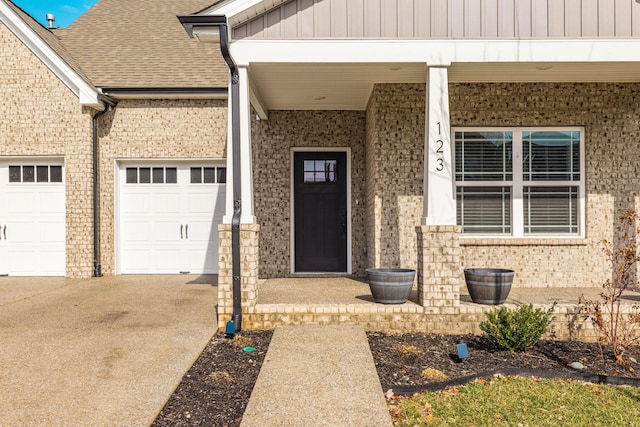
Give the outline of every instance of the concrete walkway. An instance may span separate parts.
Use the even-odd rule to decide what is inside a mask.
[[[183,377],[216,331],[216,276],[116,276],[97,279],[78,280],[57,278],[26,278],[0,277],[0,424],[11,426],[149,426]]]
[[[285,326],[276,328],[261,370],[242,420],[242,427],[299,426],[329,426],[388,427],[392,425],[364,329],[356,325],[331,326],[305,325],[301,326]]]

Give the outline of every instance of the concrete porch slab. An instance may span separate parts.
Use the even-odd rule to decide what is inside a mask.
[[[263,280],[258,286],[256,306],[246,307],[242,326],[247,329],[271,329],[281,325],[305,325],[358,324],[368,330],[391,331],[414,331],[455,334],[480,333],[478,325],[485,318],[484,313],[496,307],[473,303],[463,283],[460,290],[460,298],[457,304],[426,306],[417,305],[417,294],[415,290],[405,304],[380,304],[373,302],[366,280],[341,277],[325,278],[284,278]],[[554,322],[552,326],[553,336],[559,339],[580,339],[590,341],[597,339],[596,331],[580,312],[578,304],[581,294],[590,299],[597,299],[602,289],[598,287],[592,288],[524,288],[513,286],[505,306],[514,308],[520,305],[530,303],[537,307],[548,308],[556,301]],[[623,298],[623,309],[629,311],[632,305],[640,302],[640,292],[628,291]]]
[[[376,304],[371,296],[366,278],[329,277],[331,278],[278,278],[262,280],[258,286],[258,304],[315,304],[319,305],[334,304],[360,304],[367,305]],[[559,304],[577,304],[581,295],[589,299],[596,299],[602,291],[602,287],[524,287],[512,286],[506,304],[550,304],[555,301]],[[630,290],[623,295],[623,302],[640,302],[640,291]],[[460,299],[462,303],[474,304],[464,284],[460,288]],[[417,293],[414,288],[407,304],[417,304]]]

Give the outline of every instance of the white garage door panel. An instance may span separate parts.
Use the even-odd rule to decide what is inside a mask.
[[[38,264],[40,264],[40,254],[31,250],[28,248],[13,248],[9,254],[9,260],[12,271],[11,270],[11,275],[16,275],[20,276],[29,275],[30,272],[35,269]],[[42,270],[44,268],[38,268],[38,270]]]
[[[0,227],[2,231],[0,242],[0,274],[20,276],[64,276],[66,271],[65,186],[63,182],[46,182],[52,175],[47,175],[44,182],[29,182],[25,170],[30,169],[32,179],[34,168],[49,165],[59,168],[63,165],[61,161],[48,159],[40,160],[26,159],[0,159]],[[10,183],[9,176],[10,166],[20,171],[16,176],[14,172]]]
[[[179,273],[182,267],[181,254],[181,250],[157,250],[155,256],[155,261],[154,268],[158,273],[162,273],[173,274]]]
[[[12,188],[7,189],[10,191],[7,196],[8,201],[7,206],[7,213],[12,214],[21,214],[31,216],[35,213],[35,206],[34,199],[37,197],[38,193],[30,192],[25,190]]]
[[[217,236],[217,225],[213,224],[211,220],[207,221],[202,221],[191,220],[189,223],[189,232],[188,237],[190,241],[195,242],[206,242],[210,241],[213,236]]]
[[[155,223],[155,230],[156,242],[173,242],[177,245],[180,238],[181,231],[180,226],[174,219],[173,221],[163,221]],[[182,232],[186,233],[184,226]]]
[[[125,214],[142,213],[149,213],[150,196],[149,194],[136,191],[138,192],[132,192],[126,193],[121,196],[122,200],[122,206],[126,208]]]
[[[32,241],[36,240],[36,236],[40,236],[41,233],[36,233],[36,227],[40,226],[31,222],[13,220],[7,227],[7,239],[16,245],[22,245],[27,244],[32,247]]]
[[[37,225],[37,229],[39,233],[39,240],[44,243],[64,244],[65,240],[65,233],[63,228],[58,226],[58,222],[50,220],[45,220],[47,221],[42,221]]]
[[[40,260],[40,264],[41,272],[45,275],[55,275],[59,273],[59,266],[64,265],[65,261],[65,254],[57,250],[43,250],[39,252]]]
[[[217,198],[212,197],[212,192],[205,193],[190,193],[188,196],[189,207],[189,211],[196,214],[201,213],[209,214],[216,211]]]
[[[40,192],[38,195],[40,210],[41,214],[59,214],[65,212],[65,203],[64,194],[61,190],[57,192]]]
[[[122,235],[126,237],[125,243],[142,242],[144,243],[148,241],[151,235],[150,230],[151,225],[147,222],[143,221],[127,221],[123,226],[123,231]]]
[[[205,271],[218,271],[218,264],[217,247],[215,250],[211,249],[207,250],[194,249],[189,251],[188,256],[188,267],[190,271],[196,271],[200,270]]]
[[[153,198],[154,202],[152,212],[159,215],[166,214],[178,214],[181,212],[180,203],[181,196],[179,192],[174,191],[169,193],[163,193],[155,194]]]
[[[132,274],[140,273],[139,274],[144,273],[151,268],[152,252],[150,249],[143,250],[129,249],[127,256],[124,256],[121,261],[123,270],[125,270]]]
[[[121,165],[119,172],[120,233],[119,272],[125,274],[177,274],[185,271],[194,274],[212,274],[218,272],[218,224],[222,222],[225,206],[225,184],[191,183],[191,165],[172,166],[167,164],[166,168],[176,168],[178,177],[175,182],[149,184],[133,182],[127,183],[127,168],[135,170],[136,166]],[[139,166],[154,169],[163,165]]]

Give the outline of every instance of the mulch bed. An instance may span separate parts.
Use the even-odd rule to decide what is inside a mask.
[[[602,350],[597,343],[587,343],[575,341],[558,341],[542,340],[523,352],[512,352],[499,349],[493,346],[485,337],[470,335],[447,336],[415,333],[393,334],[370,332],[368,338],[380,380],[384,387],[396,389],[421,389],[413,386],[421,386],[437,383],[448,384],[460,378],[472,376],[479,374],[526,372],[550,373],[554,376],[565,377],[584,377],[615,383],[617,378],[631,378],[640,379],[640,348],[636,347],[629,349],[625,355],[626,365],[616,364],[612,354],[606,347]],[[457,357],[456,344],[461,340],[467,344],[469,357],[461,361]],[[568,366],[571,362],[578,362],[584,366],[583,370],[578,371]],[[613,380],[607,381],[605,375]],[[427,387],[433,389],[438,387]]]
[[[268,348],[273,331],[241,331],[232,339],[227,339],[224,334],[217,333],[187,373],[156,419],[152,426],[239,426],[242,417]],[[248,347],[256,348],[251,353],[244,350]]]
[[[386,391],[388,387],[394,391],[413,387],[438,386],[472,375],[502,371],[536,370],[557,375],[575,375],[576,371],[566,365],[572,362],[579,362],[586,367],[579,375],[600,375],[609,378],[631,378],[640,379],[640,363],[628,361],[630,357],[640,362],[640,348],[636,347],[626,353],[627,365],[622,366],[615,363],[610,352],[604,350],[604,359],[598,344],[569,341],[541,341],[524,352],[512,352],[496,349],[482,336],[446,336],[416,333],[390,334],[378,332],[368,332],[368,338],[380,380]],[[272,335],[272,331],[242,331],[232,340],[225,338],[223,333],[215,336],[186,375],[154,422],[153,426],[239,426],[243,414],[263,361]],[[468,344],[469,357],[460,363],[456,356],[456,345],[461,338]],[[255,347],[255,351],[249,353],[244,351],[244,347]],[[427,378],[421,373],[429,368]]]

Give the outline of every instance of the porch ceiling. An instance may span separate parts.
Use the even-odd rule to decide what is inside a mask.
[[[267,110],[365,110],[374,83],[426,83],[426,65],[422,63],[252,63],[250,69],[252,85]],[[640,62],[578,63],[503,63],[453,63],[449,68],[449,79],[450,83],[475,82],[640,82]]]

